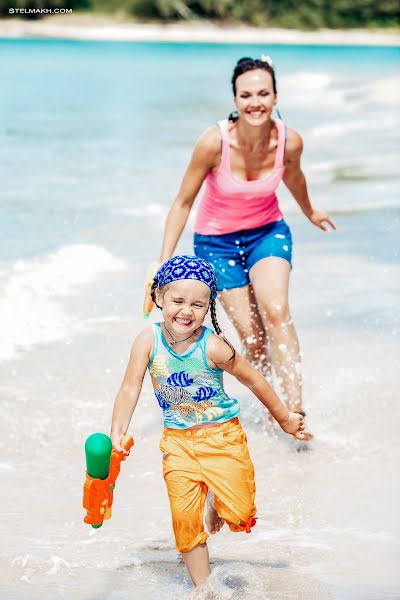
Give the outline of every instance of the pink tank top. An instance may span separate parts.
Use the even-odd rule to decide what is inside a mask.
[[[204,193],[198,209],[194,229],[195,233],[206,235],[219,235],[263,226],[269,223],[281,220],[283,216],[280,210],[275,192],[282,179],[284,171],[283,159],[284,155],[286,131],[284,123],[279,120],[275,121],[278,131],[278,143],[273,170],[268,176],[258,180],[242,181],[235,178],[231,172],[230,163],[230,144],[227,120],[217,122],[221,132],[222,144],[221,162],[218,170],[207,175]]]

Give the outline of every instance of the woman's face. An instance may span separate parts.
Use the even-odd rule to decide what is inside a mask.
[[[277,102],[277,97],[273,89],[273,82],[271,74],[262,69],[255,69],[244,73],[236,79],[236,95],[234,98],[235,105],[240,114],[241,119],[250,125],[255,126],[263,124],[269,121],[273,108]]]

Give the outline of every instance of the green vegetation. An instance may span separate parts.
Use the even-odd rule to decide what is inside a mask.
[[[399,27],[400,7],[398,0],[188,0],[0,0],[0,15],[9,15],[9,7],[18,8],[72,8],[75,12],[81,10],[99,13],[126,15],[137,19],[165,21],[208,19],[233,23],[240,22],[258,26],[263,26],[306,29],[333,28],[382,27]],[[31,14],[25,14],[26,18],[38,16]]]

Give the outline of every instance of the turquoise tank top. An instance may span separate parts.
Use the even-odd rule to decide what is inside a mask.
[[[221,423],[236,417],[241,411],[237,400],[228,396],[223,387],[223,369],[212,369],[208,364],[206,356],[206,346],[209,336],[215,332],[204,326],[196,343],[189,351],[183,354],[177,354],[169,346],[162,332],[160,323],[153,324],[154,347],[151,359],[148,366],[156,398],[164,413],[164,425],[169,428],[176,429],[183,429],[206,423],[215,422]]]

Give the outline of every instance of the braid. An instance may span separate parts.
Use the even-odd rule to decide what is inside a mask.
[[[215,299],[211,299],[210,304],[210,313],[213,326],[217,335],[229,346],[232,351],[232,356],[225,362],[230,362],[234,358],[236,354],[235,349],[233,346],[226,338],[222,333],[222,331],[219,325],[217,320]]]
[[[157,308],[161,309],[161,307],[157,304],[156,297],[156,291],[158,288],[158,283],[156,279],[154,279],[152,284],[151,287],[151,292],[150,290],[151,297],[154,303],[157,307]]]

